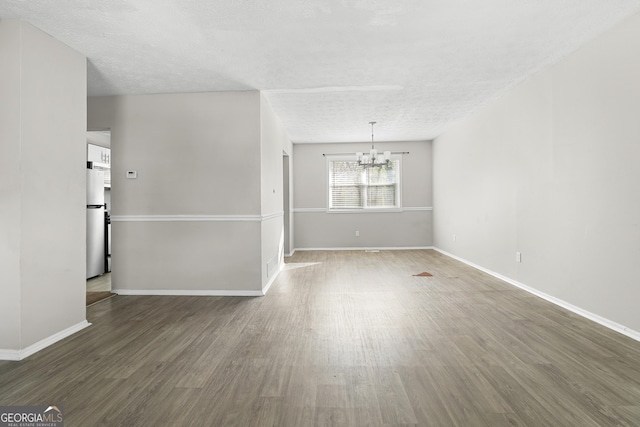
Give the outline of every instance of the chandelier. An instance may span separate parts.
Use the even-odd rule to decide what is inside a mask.
[[[364,168],[373,167],[378,167],[388,165],[390,161],[391,155],[391,151],[385,151],[380,156],[374,146],[374,135],[373,126],[377,123],[373,121],[368,123],[371,125],[371,138],[372,142],[371,149],[367,155],[362,152],[356,152],[356,156],[359,166],[363,166]]]

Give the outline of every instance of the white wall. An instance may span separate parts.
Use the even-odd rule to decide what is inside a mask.
[[[257,91],[133,96],[93,97],[89,99],[89,129],[111,129],[112,169],[112,287],[122,293],[189,291],[228,291],[232,293],[261,292],[267,281],[266,263],[277,255],[282,231],[282,155],[284,135],[279,124]],[[137,180],[127,179],[124,174],[131,169],[138,172]],[[262,218],[279,213],[275,218]]]
[[[327,168],[326,159],[322,154],[366,152],[370,147],[370,143],[349,144],[295,144],[293,170],[294,182],[294,240],[296,249],[325,248],[408,247],[426,247],[432,245],[432,194],[432,145],[430,141],[420,142],[382,142],[377,144],[378,150],[409,151],[409,155],[403,155],[402,164],[402,205],[406,209],[402,212],[358,213],[327,213]],[[355,231],[360,231],[360,237],[355,237]]]
[[[0,24],[0,66],[3,75],[0,100],[2,163],[1,238],[2,244],[2,326],[0,330],[0,349],[19,351],[67,330],[85,326],[85,252],[86,86],[86,58],[25,22],[2,20]]]
[[[87,144],[97,145],[103,147],[110,148],[110,131],[87,131]]]
[[[637,116],[640,108],[640,15],[636,15],[585,46],[559,63],[545,70],[507,93],[498,100],[455,126],[434,141],[434,244],[439,248],[572,305],[639,332],[640,318],[638,314],[640,263],[640,190],[640,121]],[[515,251],[522,252],[522,263],[515,263]]]

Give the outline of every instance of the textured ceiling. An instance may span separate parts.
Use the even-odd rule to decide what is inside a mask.
[[[365,141],[371,137],[368,122],[376,119],[376,140],[426,140],[439,135],[451,124],[548,64],[553,63],[629,15],[640,10],[640,0],[313,0],[279,0],[259,1],[237,0],[0,0],[0,19],[22,18],[88,57],[88,93],[94,95],[243,90],[262,90],[294,142],[334,142]]]

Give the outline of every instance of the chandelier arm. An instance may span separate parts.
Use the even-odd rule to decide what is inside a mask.
[[[353,153],[346,152],[344,153],[323,153],[322,156],[353,156]],[[395,155],[410,154],[410,152],[406,151],[399,151],[397,152],[390,152],[390,154]]]

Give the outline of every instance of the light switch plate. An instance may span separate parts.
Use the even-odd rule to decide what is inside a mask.
[[[136,179],[137,177],[137,171],[127,171],[126,173],[126,177],[129,179]]]

